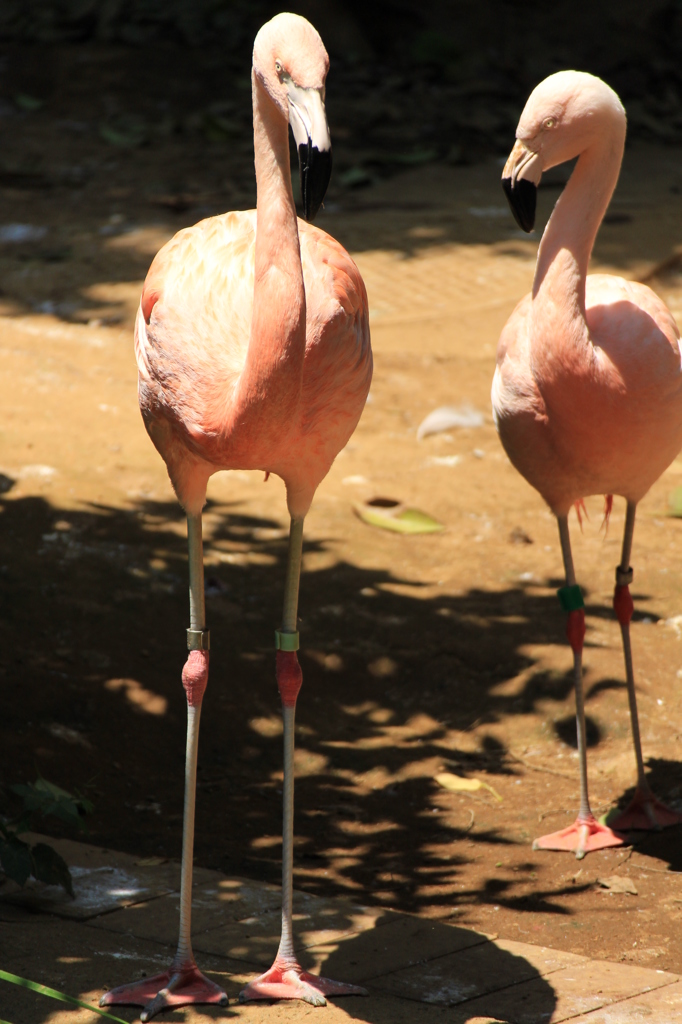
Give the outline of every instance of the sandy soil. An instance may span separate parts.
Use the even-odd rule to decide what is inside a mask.
[[[577,807],[577,778],[570,659],[554,589],[561,583],[561,561],[554,519],[506,460],[492,427],[488,397],[499,328],[531,283],[536,238],[520,237],[504,205],[496,160],[470,166],[429,165],[355,192],[335,185],[319,222],[355,253],[370,294],[376,371],[369,403],[357,432],[321,487],[308,521],[301,598],[304,682],[298,713],[296,886],[318,893],[338,893],[593,956],[682,971],[680,828],[586,859],[531,851],[533,837],[570,823]],[[134,76],[124,79],[114,50],[110,53],[111,83],[96,96],[64,70],[59,103],[7,119],[4,132],[0,223],[46,228],[31,239],[0,242],[1,363],[0,671],[4,680],[0,746],[3,783],[31,781],[38,771],[67,788],[88,786],[96,805],[90,833],[93,843],[169,859],[179,856],[185,716],[180,679],[187,611],[184,523],[160,461],[145,434],[137,409],[131,327],[142,279],[153,254],[178,228],[213,212],[250,204],[253,193],[248,135],[230,144],[159,130],[146,147],[117,147],[95,131],[102,97],[142,88]],[[205,519],[212,671],[202,728],[195,862],[275,882],[279,875],[281,729],[272,655],[272,632],[278,621],[287,528],[282,484],[253,473],[215,476]],[[675,462],[641,504],[634,551],[636,616],[633,631],[644,746],[655,791],[672,802],[682,796],[680,675],[682,591],[678,569],[682,522],[668,515],[670,494],[682,483],[682,460]],[[574,523],[574,552],[587,603],[586,681],[593,805],[600,814],[628,796],[635,778],[619,638],[610,603],[624,510],[617,504],[608,531],[600,530],[602,500],[592,499],[582,535]],[[621,184],[598,244],[594,266],[650,281],[682,316],[682,279],[674,258],[682,215],[680,151],[639,145],[628,152]],[[402,537],[366,526],[353,513],[353,502],[379,495],[427,510],[446,526],[440,535]],[[484,424],[416,441],[416,428],[430,409],[465,402],[484,413]],[[444,769],[486,782],[497,792],[450,793],[433,780]],[[597,882],[616,874],[632,879],[638,894],[611,894]],[[541,225],[557,195],[556,178],[542,193]],[[153,79],[153,59],[138,72]]]

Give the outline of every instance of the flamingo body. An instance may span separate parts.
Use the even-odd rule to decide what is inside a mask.
[[[135,337],[141,411],[150,436],[165,461],[178,498],[188,512],[197,512],[203,503],[207,479],[216,471],[230,469],[258,469],[279,475],[286,484],[291,514],[304,515],[317,487],[356,427],[366,400],[372,373],[366,289],[355,263],[341,245],[323,231],[299,219],[298,228],[305,295],[305,348],[301,374],[274,395],[244,394],[238,385],[249,354],[254,298],[256,210],[212,217],[178,233],[157,254],[147,275],[137,320]],[[273,275],[272,289],[287,287],[286,275]],[[151,307],[145,320],[145,303]]]
[[[615,494],[637,503],[676,456],[682,445],[682,369],[679,330],[667,307],[649,287],[617,277],[598,274],[586,277],[585,323],[567,322],[563,345],[553,348],[552,322],[544,329],[542,310],[535,309],[532,294],[525,297],[514,310],[501,335],[492,393],[493,411],[502,443],[513,465],[536,488],[557,515],[564,515],[576,501],[593,494]]]
[[[271,969],[245,986],[240,999],[301,999],[313,1005],[324,1005],[326,995],[366,994],[364,988],[307,974],[297,960],[293,932],[294,708],[303,677],[298,662],[298,597],[304,521],[315,491],[356,426],[367,398],[372,370],[366,290],[352,258],[330,236],[297,218],[290,179],[289,127],[298,148],[303,211],[308,221],[316,214],[327,189],[333,160],[324,102],[329,59],[317,31],[302,17],[282,12],[261,28],[253,45],[252,88],[257,209],[210,218],[177,234],[156,256],[145,282],[134,332],[141,412],[149,435],[165,461],[176,493],[187,514],[190,622],[187,632],[188,658],[182,674],[188,712],[178,948],[168,972],[105,993],[100,1005],[143,1004],[142,1022],[173,1005],[228,1003],[225,992],[198,971],[191,945],[192,866],[199,720],[208,679],[210,638],[206,622],[201,515],[209,477],[221,469],[260,469],[284,479],[291,518],[281,628],[275,631],[276,672],[283,713],[282,931],[279,948]]]
[[[512,463],[547,502],[558,521],[566,581],[558,596],[568,614],[567,635],[573,651],[580,780],[580,808],[574,825],[535,841],[535,848],[574,851],[579,858],[591,851],[621,844],[628,828],[659,828],[682,819],[653,796],[645,777],[638,720],[629,625],[633,611],[630,559],[637,504],[682,448],[682,366],[679,331],[667,307],[648,287],[614,276],[586,274],[595,237],[617,182],[625,143],[626,117],[617,95],[603,82],[589,74],[567,71],[550,76],[533,91],[518,123],[517,140],[503,171],[503,185],[518,223],[527,232],[533,228],[536,190],[543,171],[577,157],[575,168],[551,215],[540,244],[532,291],[514,310],[501,335],[492,390],[493,411],[501,441]],[[571,506],[599,492],[607,497],[607,517],[615,494],[625,497],[627,506],[621,561],[617,568],[613,607],[621,628],[637,773],[636,797],[609,827],[596,822],[589,805],[582,665],[585,618],[583,598],[575,576],[567,518]]]

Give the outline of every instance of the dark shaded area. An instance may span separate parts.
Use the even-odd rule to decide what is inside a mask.
[[[503,696],[496,686],[534,664],[523,651],[530,643],[561,643],[563,626],[552,591],[518,585],[496,592],[477,590],[430,600],[385,589],[387,584],[410,584],[383,570],[371,571],[343,562],[303,575],[301,591],[303,689],[298,707],[297,849],[298,884],[325,895],[338,892],[411,911],[441,903],[453,912],[472,903],[504,903],[511,881],[484,878],[481,889],[434,894],[434,886],[452,884],[481,843],[503,850],[516,841],[507,829],[475,824],[462,804],[460,824],[445,823],[438,808],[439,789],[429,777],[409,777],[409,764],[432,757],[462,776],[519,775],[519,763],[495,738],[483,736],[479,750],[455,750],[445,742],[448,726],[463,730],[536,709],[541,701],[562,701],[571,690],[571,677],[530,673],[521,695]],[[91,822],[93,842],[143,855],[180,855],[185,715],[185,698],[180,682],[186,614],[186,553],[181,509],[174,504],[146,503],[131,511],[99,507],[76,513],[52,508],[43,498],[0,498],[0,674],[5,692],[0,742],[14,779],[31,778],[36,768],[67,788],[85,787],[97,806]],[[232,558],[208,569],[208,620],[212,630],[211,676],[202,719],[195,851],[198,864],[278,882],[280,869],[282,748],[270,634],[279,615],[286,543],[279,526],[225,505],[208,505],[206,552]],[[546,892],[539,891],[519,901],[519,908],[563,912]],[[387,728],[400,727],[428,707],[429,721],[401,742]],[[667,768],[651,781],[663,797],[672,777]],[[239,564],[238,552],[256,552],[256,564]],[[567,722],[559,734],[570,744],[574,725]],[[325,880],[325,867],[335,867],[337,881]],[[386,773],[403,781],[380,783]]]
[[[676,0],[653,0],[649,2],[598,0],[579,10],[568,0],[549,5],[540,0],[473,2],[469,0],[369,0],[300,0],[284,6],[261,0],[177,0],[163,4],[153,0],[7,0],[0,11],[0,41],[5,41],[4,80],[0,86],[6,117],[16,110],[29,114],[52,102],[62,85],[56,52],[66,49],[71,57],[71,73],[78,76],[80,62],[98,66],[104,123],[99,130],[111,145],[131,148],[153,144],[156,136],[201,131],[213,141],[229,143],[239,136],[243,105],[233,99],[247,90],[252,42],[259,25],[281,9],[292,9],[308,17],[319,29],[334,61],[329,86],[329,107],[333,138],[353,148],[356,159],[340,169],[340,183],[354,189],[401,168],[440,159],[470,162],[489,152],[505,152],[527,94],[547,74],[570,67],[597,73],[616,89],[628,108],[631,135],[672,143],[682,141],[682,73],[678,56],[682,45],[682,9]],[[129,48],[149,70],[155,86],[137,91],[127,109],[107,101],[110,61]],[[9,185],[19,171],[7,166],[3,181]],[[44,172],[35,167],[32,180],[37,188]],[[187,200],[178,194],[171,206],[179,210]]]
[[[562,741],[577,750],[576,723],[575,716],[568,716],[554,722],[554,728],[557,735]],[[588,749],[597,746],[603,737],[602,731],[597,723],[587,714],[585,723],[586,729],[586,743]]]
[[[0,6],[0,301],[11,312],[51,313],[67,320],[110,324],[132,319],[133,311],[112,298],[97,297],[97,285],[142,279],[160,242],[143,246],[126,236],[149,224],[170,234],[209,215],[255,206],[250,83],[251,43],[260,24],[279,8],[268,3],[180,2],[162,4],[146,0],[46,0],[33,4],[18,1]],[[671,2],[642,5],[597,2],[577,18],[572,5],[492,3],[332,3],[303,0],[297,8],[317,23],[333,58],[326,93],[335,169],[318,223],[352,250],[390,246],[411,255],[424,244],[412,231],[437,229],[439,241],[472,241],[471,215],[435,189],[432,201],[406,195],[380,196],[373,186],[417,166],[447,168],[509,154],[518,118],[530,90],[547,73],[570,65],[602,74],[620,93],[628,110],[629,136],[674,143],[682,140],[682,82],[677,58],[678,12]],[[571,168],[563,167],[543,177],[537,221],[539,229]],[[510,216],[477,222],[476,241],[508,242],[514,219]],[[612,263],[628,259],[618,248],[618,232],[634,215],[612,210],[604,230]],[[293,151],[295,196],[300,192]],[[490,181],[500,174],[490,159]]]

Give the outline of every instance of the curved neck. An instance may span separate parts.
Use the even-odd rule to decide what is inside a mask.
[[[613,116],[596,141],[583,151],[546,227],[540,244],[532,292],[533,323],[539,327],[539,339],[547,355],[556,358],[566,346],[583,350],[589,341],[585,315],[585,295],[587,270],[596,235],[618,180],[625,139],[625,120]],[[546,345],[551,337],[551,346]]]
[[[254,143],[257,192],[257,211],[253,310],[248,353],[239,386],[242,412],[261,406],[265,398],[283,417],[292,413],[300,395],[305,339],[306,310],[296,211],[292,191],[289,159],[288,122],[267,92],[256,73],[252,72]]]

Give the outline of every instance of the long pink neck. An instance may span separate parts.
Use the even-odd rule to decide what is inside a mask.
[[[571,367],[574,372],[589,365],[591,357],[591,345],[585,318],[585,297],[587,270],[596,235],[616,185],[622,159],[625,134],[625,119],[614,112],[597,140],[581,154],[567,185],[556,205],[541,239],[533,287],[531,346],[534,371],[541,377],[551,378]]]
[[[273,430],[281,429],[281,424],[292,416],[299,401],[306,336],[306,310],[296,211],[293,198],[289,161],[288,122],[266,91],[258,76],[252,72],[255,165],[257,188],[257,221],[255,247],[254,301],[248,353],[239,384],[239,407],[242,415],[255,414]]]

